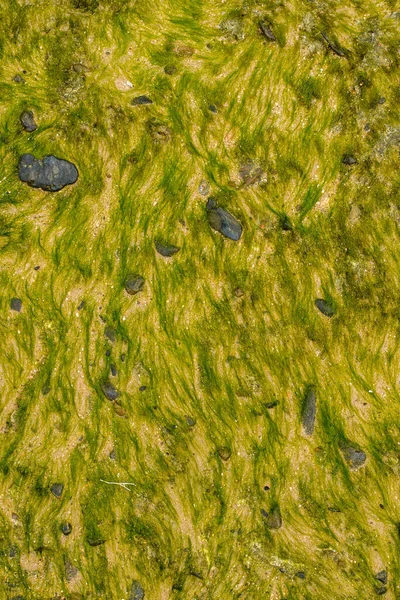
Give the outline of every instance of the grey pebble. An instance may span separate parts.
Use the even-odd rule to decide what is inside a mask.
[[[165,245],[157,241],[155,241],[155,246],[157,253],[164,257],[171,257],[177,253],[179,252],[180,248],[173,245]]]
[[[133,295],[137,294],[139,292],[143,289],[145,281],[143,277],[139,275],[133,275],[131,274],[126,278],[125,283],[125,289],[128,294]]]
[[[111,341],[111,342],[115,342],[117,338],[117,333],[115,329],[110,326],[106,326],[104,332],[105,337]]]
[[[266,511],[262,513],[266,523],[267,527],[271,529],[280,529],[282,526],[282,519],[280,510],[278,506],[275,506],[269,515]]]
[[[153,101],[148,97],[144,95],[140,95],[132,100],[131,103],[131,104],[135,106],[140,105],[148,105],[153,103]]]
[[[18,298],[12,298],[10,301],[10,308],[15,311],[20,312],[22,307],[22,300]]]
[[[358,162],[356,158],[351,155],[344,155],[342,159],[342,163],[349,166],[353,165],[358,164]]]
[[[26,110],[21,113],[20,118],[21,123],[23,127],[26,131],[31,132],[36,131],[37,127],[32,110]]]
[[[380,97],[378,101],[378,104],[382,105],[383,104],[386,102],[386,98],[384,97]]]
[[[21,76],[18,74],[13,77],[13,81],[17,83],[25,83],[25,79]]]
[[[214,113],[216,114],[218,111],[216,106],[212,104],[209,105],[209,110]]]
[[[117,369],[115,365],[116,364],[111,364],[110,367],[111,375],[115,377],[116,375],[117,377]]]
[[[377,595],[383,595],[387,593],[387,588],[384,586],[376,588],[375,587],[375,591]]]
[[[135,579],[132,583],[130,593],[129,600],[143,600],[145,596],[145,593],[143,588],[140,583],[136,580]]]
[[[101,387],[102,391],[106,398],[113,402],[115,400],[121,395],[111,382],[107,381],[107,382],[103,383]]]
[[[67,522],[64,522],[61,526],[61,530],[64,535],[66,536],[70,535],[72,531],[72,527],[71,523]]]
[[[315,424],[316,408],[316,391],[315,386],[310,385],[307,388],[304,396],[302,410],[302,423],[304,431],[306,435],[312,435],[314,431]]]
[[[387,572],[386,570],[382,570],[375,575],[375,579],[376,579],[385,585],[387,582]]]
[[[147,389],[147,386],[143,385],[139,387],[139,391],[143,392],[144,391]]]
[[[176,66],[172,65],[168,65],[164,67],[164,71],[167,75],[171,75],[175,74],[177,70]]]
[[[334,316],[336,311],[335,310],[332,304],[328,301],[324,299],[319,298],[317,299],[316,299],[314,303],[317,309],[324,315],[328,317],[330,317]]]
[[[42,159],[37,159],[31,154],[25,154],[21,156],[18,167],[18,174],[21,181],[26,183],[34,188],[40,188],[46,191],[58,191],[68,185],[75,183],[78,178],[78,171],[74,164],[63,159],[60,159],[52,155],[46,156]]]
[[[69,583],[71,581],[78,575],[79,571],[70,561],[66,561],[65,564],[65,573],[66,579]]]
[[[196,425],[196,420],[192,417],[188,415],[185,415],[186,422],[189,427],[192,427]]]
[[[239,221],[228,212],[219,206],[218,208],[214,208],[208,209],[208,220],[211,227],[229,239],[237,241],[241,238],[242,232],[242,227]],[[207,206],[209,205],[210,201],[209,199]]]
[[[110,452],[109,457],[112,460],[116,460],[116,456],[117,457],[115,449],[114,449]]]
[[[342,446],[341,448],[344,458],[349,465],[351,469],[355,470],[361,467],[365,463],[366,459],[366,455],[361,449],[350,446]]]
[[[276,38],[271,29],[265,23],[261,22],[260,21],[259,26],[261,31],[264,37],[269,41],[276,41]]]
[[[92,547],[96,547],[101,545],[105,543],[105,540],[101,538],[97,538],[89,537],[87,539],[88,544]]]
[[[60,483],[54,483],[53,485],[52,483],[50,490],[53,495],[58,498],[60,498],[62,495],[64,487],[64,484]]]
[[[295,576],[301,579],[305,579],[306,577],[305,573],[302,571],[300,571],[295,573]]]

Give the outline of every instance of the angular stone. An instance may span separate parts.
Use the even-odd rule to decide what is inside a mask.
[[[208,211],[208,219],[211,227],[226,237],[237,242],[241,237],[242,233],[242,227],[235,217],[221,207],[213,208]]]
[[[68,185],[75,183],[78,178],[78,169],[70,162],[51,155],[46,156],[42,159],[37,159],[31,154],[25,154],[21,156],[18,167],[18,174],[21,181],[26,183],[34,188],[40,188],[46,191],[58,191]]]
[[[21,113],[20,118],[21,123],[23,127],[26,131],[31,132],[36,131],[37,127],[32,110],[26,110]]]
[[[137,294],[139,292],[143,289],[145,281],[143,277],[139,275],[137,275],[129,274],[125,281],[125,289],[128,294],[133,295]]]

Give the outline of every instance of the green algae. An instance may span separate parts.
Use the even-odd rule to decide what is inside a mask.
[[[398,597],[399,560],[398,427],[399,287],[397,245],[399,230],[399,21],[394,2],[270,2],[223,3],[80,0],[38,1],[4,0],[0,6],[0,252],[1,310],[0,585],[4,598],[130,598],[144,589],[145,599],[372,598],[375,594],[377,572],[388,569],[387,597]],[[17,179],[18,159],[25,152],[40,158],[51,153],[76,164],[79,182],[54,194],[31,189]],[[244,226],[239,243],[223,238],[208,226],[206,197],[198,192],[204,180],[212,196]],[[313,434],[303,435],[302,402],[310,384],[317,388],[317,404]],[[350,446],[366,453],[366,464],[352,470],[342,451]],[[165,261],[154,251],[157,240],[176,244],[180,251]],[[318,297],[335,305],[335,317],[329,320],[314,307]],[[33,133],[22,130],[20,114],[31,109],[38,127]],[[125,291],[128,276],[143,277],[141,289],[132,296]],[[111,381],[121,396],[111,402],[101,392],[105,381]],[[281,527],[269,527],[263,512],[282,518]],[[22,299],[21,312],[9,310],[12,297]],[[153,104],[132,106],[138,96],[149,96]],[[65,485],[60,499],[51,494],[52,484]],[[262,35],[260,21],[271,29],[275,42]],[[72,533],[64,537],[59,526],[68,520]],[[342,164],[344,155],[355,156],[357,164]]]

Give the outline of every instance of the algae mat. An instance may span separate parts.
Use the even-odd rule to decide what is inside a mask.
[[[208,0],[0,0],[0,250],[1,288],[0,599],[219,600],[371,599],[377,595],[400,598],[399,262],[400,190],[399,159],[400,130],[399,9],[392,0],[215,2]]]

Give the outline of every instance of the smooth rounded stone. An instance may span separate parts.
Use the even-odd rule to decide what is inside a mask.
[[[234,241],[238,241],[241,237],[242,233],[242,227],[238,220],[228,212],[219,206],[218,208],[212,208],[208,213],[208,218],[210,226],[215,230],[219,232],[226,237]]]
[[[53,495],[58,498],[60,498],[62,495],[64,488],[64,484],[60,483],[54,483],[53,485],[52,483],[50,490]]]
[[[115,365],[116,364],[111,364],[110,367],[111,375],[115,377],[116,375],[117,377],[117,369]]]
[[[34,118],[33,112],[30,110],[26,110],[21,113],[20,118],[21,123],[23,127],[26,131],[31,132],[35,131],[37,129],[37,125]]]
[[[112,342],[115,342],[117,338],[117,333],[115,329],[110,326],[106,326],[104,332],[105,337]]]
[[[204,180],[202,180],[199,185],[198,190],[199,194],[203,195],[204,196],[208,194],[210,189],[209,186],[208,182]]]
[[[384,586],[375,588],[376,595],[383,595],[387,593],[387,588]]]
[[[227,447],[220,447],[217,449],[218,453],[218,454],[222,460],[227,461],[228,461],[231,456],[231,450]]]
[[[349,465],[351,469],[355,470],[363,466],[366,460],[366,454],[360,449],[349,446],[345,446],[341,448],[344,458]]]
[[[282,526],[282,519],[280,510],[278,506],[277,506],[268,514],[262,516],[264,516],[267,527],[271,529],[280,529]]]
[[[143,588],[140,583],[136,580],[134,580],[131,586],[129,600],[143,600],[145,596],[145,593]]]
[[[334,316],[336,311],[335,310],[332,304],[328,301],[324,299],[319,298],[317,299],[316,299],[314,303],[317,309],[324,315],[328,317],[330,317]]]
[[[114,401],[118,398],[119,398],[120,394],[118,391],[111,382],[108,381],[104,383],[101,386],[102,391],[106,398],[110,400],[110,401]]]
[[[89,70],[86,66],[81,63],[76,63],[72,65],[72,69],[77,73],[80,74],[87,72]]]
[[[276,41],[276,38],[272,31],[268,25],[260,21],[259,25],[261,32],[265,38],[269,41],[273,42]]]
[[[387,582],[387,572],[386,570],[382,570],[375,575],[375,579],[376,579],[385,585]]]
[[[153,102],[150,98],[145,95],[141,95],[139,96],[134,98],[131,102],[131,104],[135,106],[142,105],[148,105],[153,103]]]
[[[344,155],[342,159],[342,163],[349,166],[353,165],[358,164],[358,162],[356,158],[351,155]]]
[[[26,183],[33,188],[40,188],[46,191],[58,191],[64,188],[65,186],[74,184],[78,178],[78,171],[74,164],[66,160],[58,158],[52,155],[45,156],[43,159],[37,159],[31,154],[25,154],[21,156],[18,167],[18,174],[21,181]]]
[[[70,535],[72,531],[72,527],[71,523],[67,522],[64,522],[61,526],[61,530],[64,535],[66,536]]]
[[[10,301],[10,309],[15,311],[20,312],[22,307],[22,300],[18,298],[12,298]]]
[[[386,102],[386,98],[384,97],[380,97],[378,100],[378,104],[382,105],[383,104]]]
[[[209,110],[214,113],[216,114],[218,111],[216,106],[212,104],[209,105]]]
[[[88,537],[87,540],[88,544],[92,547],[96,547],[101,545],[105,543],[105,540],[102,538],[92,537]]]
[[[125,289],[128,294],[133,295],[137,294],[139,292],[143,289],[145,281],[143,277],[139,275],[133,275],[131,274],[126,278],[125,283]]]
[[[316,408],[316,391],[315,386],[308,386],[305,393],[303,401],[302,412],[302,422],[304,433],[307,435],[312,435],[314,431],[315,424]]]
[[[164,257],[171,257],[180,251],[180,248],[173,245],[165,245],[157,241],[155,241],[155,246],[157,253]]]

